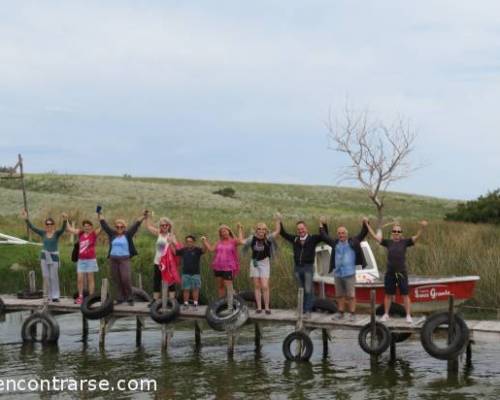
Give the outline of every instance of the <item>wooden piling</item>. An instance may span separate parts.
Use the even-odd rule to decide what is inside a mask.
[[[254,325],[254,333],[255,345],[255,349],[257,352],[260,351],[261,347],[262,347],[261,342],[262,335],[260,325],[258,322],[255,322]]]
[[[450,294],[449,298],[448,317],[448,344],[450,344],[454,335],[455,320],[454,307],[454,296]],[[459,359],[458,357],[452,360],[448,360],[447,364],[448,372],[457,374],[459,370]]]
[[[84,314],[82,312],[82,338],[85,342],[87,340],[89,329],[88,325],[88,321]]]
[[[105,337],[107,329],[107,318],[106,317],[100,319],[99,333],[99,347],[104,350],[105,342]],[[101,304],[107,299],[109,290],[109,283],[107,278],[102,279],[101,288]]]
[[[330,340],[330,336],[327,329],[322,329],[322,335],[323,353],[323,358],[327,358],[329,353],[328,342]]]
[[[36,291],[36,274],[34,270],[30,270],[28,274],[29,288],[30,292],[32,292],[32,293]],[[44,296],[46,293],[44,290]],[[45,288],[43,289],[45,290]]]
[[[173,330],[166,324],[162,324],[162,338],[161,349],[164,353],[168,348],[170,343],[173,336]],[[162,291],[161,295],[162,305],[162,310],[167,310],[168,290],[168,285],[162,281]]]
[[[376,331],[376,315],[375,311],[376,305],[376,293],[375,289],[371,289],[370,294],[370,316],[371,332],[370,345],[372,348],[375,347]],[[378,358],[378,356],[374,354],[373,353],[370,357],[370,358],[372,362],[377,362]]]
[[[142,343],[142,331],[144,324],[144,320],[142,317],[138,316],[136,316],[136,347],[140,347]]]
[[[195,321],[194,325],[195,329],[195,346],[196,350],[199,350],[201,347],[201,335],[202,331],[201,329],[198,321]]]
[[[228,330],[230,331],[227,331],[228,339],[228,355],[232,356],[234,353],[234,351],[236,343],[237,335],[236,337],[236,332],[232,330]],[[233,286],[231,285],[225,288],[228,290],[226,291],[227,303],[228,312],[232,312],[234,308],[233,305],[233,299],[234,295],[233,290]]]
[[[297,317],[296,330],[302,330],[303,328],[303,314],[304,294],[304,289],[299,287],[298,291],[297,312]]]

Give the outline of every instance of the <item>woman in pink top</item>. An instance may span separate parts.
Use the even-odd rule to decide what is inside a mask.
[[[225,294],[225,289],[233,288],[233,280],[238,273],[239,273],[240,267],[237,247],[244,242],[242,235],[242,229],[241,224],[238,224],[238,228],[241,234],[239,238],[235,238],[230,228],[226,225],[221,225],[218,230],[219,236],[219,241],[212,247],[205,236],[201,238],[203,245],[207,251],[213,252],[215,253],[213,261],[211,266],[215,275],[219,297],[223,297]]]
[[[83,301],[84,279],[84,275],[86,275],[89,294],[93,294],[95,289],[94,273],[98,271],[98,267],[96,259],[96,249],[95,249],[97,238],[101,230],[100,228],[94,229],[92,222],[88,220],[84,220],[82,223],[82,229],[75,229],[68,224],[66,230],[73,234],[78,235],[79,246],[77,266],[77,278],[78,296],[74,304],[81,304]]]

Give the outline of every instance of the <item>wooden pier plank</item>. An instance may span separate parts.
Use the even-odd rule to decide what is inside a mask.
[[[359,329],[370,321],[369,315],[359,314],[355,322],[345,321],[333,321],[331,315],[322,313],[312,313],[311,317],[303,320],[304,326],[310,328],[323,328],[332,330],[339,329]],[[249,310],[249,320],[263,324],[269,323],[279,323],[295,325],[298,318],[296,310],[289,310],[273,309],[270,315],[263,313],[258,314],[253,310]],[[2,295],[1,297],[4,302],[7,312],[42,309],[44,299],[19,299],[11,295]],[[113,317],[149,317],[149,309],[146,303],[137,302],[132,306],[124,304],[114,306]],[[467,324],[472,333],[487,333],[493,335],[500,336],[500,321],[489,321],[467,320]],[[393,318],[384,324],[394,331],[419,332],[423,325],[425,318],[415,318],[414,323],[410,325],[403,318]],[[61,298],[59,303],[48,303],[48,310],[57,313],[69,313],[80,312],[80,306],[74,303],[72,298]],[[191,308],[180,311],[179,320],[201,320],[205,319],[206,306],[198,306],[197,309]]]

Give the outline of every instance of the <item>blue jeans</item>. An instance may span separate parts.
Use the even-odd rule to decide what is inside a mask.
[[[314,269],[313,264],[303,264],[301,265],[295,265],[294,271],[298,286],[304,289],[304,304],[303,308],[304,312],[311,312],[313,307],[314,300],[313,289],[313,277]]]

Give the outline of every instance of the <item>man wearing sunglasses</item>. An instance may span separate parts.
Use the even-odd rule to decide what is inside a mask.
[[[387,270],[384,280],[385,295],[384,302],[384,314],[381,318],[381,321],[387,321],[389,318],[389,312],[392,299],[396,293],[397,286],[403,299],[406,312],[406,321],[412,324],[412,319],[410,311],[410,305],[408,278],[406,262],[406,252],[407,248],[414,245],[421,235],[424,228],[429,224],[424,220],[420,222],[420,228],[416,234],[410,238],[404,238],[402,234],[403,232],[401,225],[395,224],[392,226],[391,239],[383,239],[374,232],[370,225],[366,225],[372,237],[381,245],[387,248],[388,255],[387,258]]]

